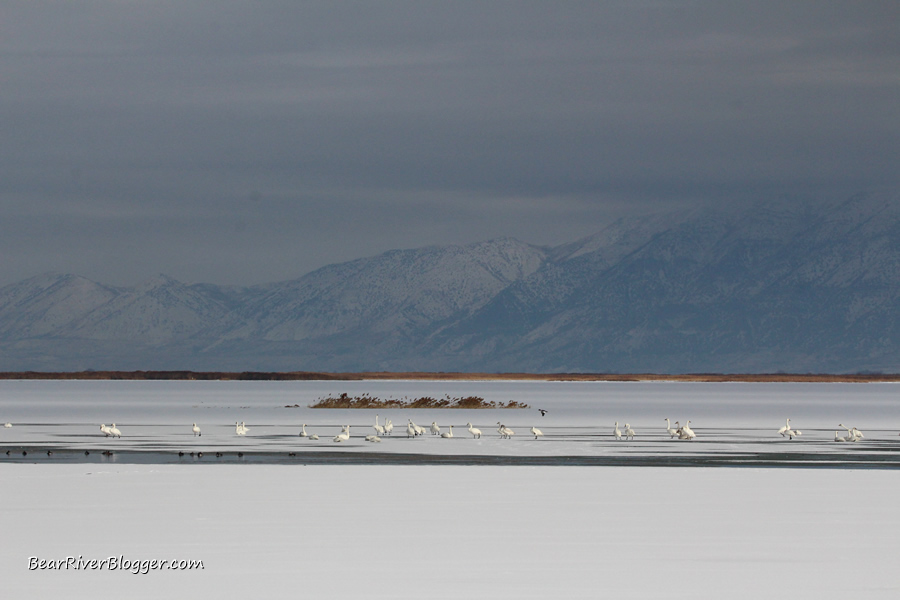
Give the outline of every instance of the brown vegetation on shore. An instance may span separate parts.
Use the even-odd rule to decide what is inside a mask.
[[[501,402],[487,401],[483,398],[475,396],[458,397],[452,398],[448,395],[440,399],[429,397],[421,397],[413,399],[397,399],[393,398],[381,399],[365,393],[359,396],[351,397],[345,392],[336,397],[319,398],[317,402],[308,407],[313,408],[364,409],[388,409],[392,408],[403,409],[421,409],[425,408],[434,409],[505,409],[530,408],[527,404],[515,401]],[[299,405],[289,406],[285,408],[293,408]]]
[[[859,374],[792,374],[786,373],[764,374],[658,374],[560,373],[548,374],[526,373],[458,373],[436,372],[367,372],[345,373],[307,372],[262,372],[246,371],[242,372],[154,371],[98,371],[90,370],[75,372],[0,372],[0,379],[11,380],[224,380],[259,381],[333,380],[338,381],[379,380],[488,381],[641,381],[726,382],[782,382],[833,383],[900,382],[900,374],[863,373]]]

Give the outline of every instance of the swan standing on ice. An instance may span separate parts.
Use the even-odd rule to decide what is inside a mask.
[[[408,438],[413,437],[417,436],[417,432],[415,426],[410,419],[409,421],[408,419],[408,424],[406,429],[407,435]]]
[[[101,424],[100,429],[100,431],[106,436],[104,437],[108,437],[111,435],[110,430],[110,428],[104,424]]]
[[[417,425],[417,424],[413,423],[413,425],[416,431],[416,435],[424,436],[424,435],[426,431],[423,427]]]
[[[802,432],[798,430],[789,429],[785,431],[784,435],[788,436],[791,441],[794,437],[802,436]]]
[[[439,426],[433,421],[430,427],[430,431],[432,435],[439,435],[441,434],[441,430]]]
[[[531,429],[531,433],[535,436],[536,441],[539,437],[543,437],[544,435],[541,430],[536,428],[537,427],[532,427]]]
[[[665,420],[667,424],[667,431],[669,434],[671,439],[678,437],[679,433],[678,429],[673,429],[671,426],[670,421],[667,417]]]
[[[200,428],[198,427],[196,423],[193,423],[192,427],[192,431],[194,435],[195,436],[202,436]]]
[[[839,423],[839,426],[847,430],[848,434],[846,441],[851,442],[857,442],[861,440],[864,436],[856,427],[850,428]]]
[[[109,429],[110,435],[119,438],[121,437],[121,433],[119,429],[117,428],[115,423],[113,423]]]
[[[236,435],[242,436],[246,435],[246,429],[243,425],[243,423],[240,423],[236,422],[235,425],[235,429]]]
[[[614,432],[615,439],[620,440],[622,436],[622,434],[618,426],[618,422],[615,422],[614,430],[613,434]]]
[[[388,435],[392,434],[393,427],[392,420],[386,418],[384,428],[384,433]]]
[[[680,429],[679,439],[692,440],[697,436],[689,426],[691,422],[689,419],[684,426]]]
[[[778,434],[785,436],[786,432],[790,430],[790,418],[786,418],[786,424],[783,426],[778,430]]]
[[[11,422],[7,422],[4,424],[4,428],[11,428],[12,426]]]
[[[627,441],[629,439],[634,440],[635,433],[628,423],[625,424],[625,429],[624,436]]]
[[[333,442],[341,442],[349,440],[350,436],[350,426],[349,425],[342,427],[342,432],[333,438]]]
[[[384,427],[379,424],[379,415],[376,414],[375,419],[375,423],[373,427],[375,431],[375,435],[384,435],[385,430]]]
[[[473,438],[478,439],[481,437],[482,433],[480,429],[474,428],[470,422],[467,425],[468,430],[473,436]]]
[[[305,429],[306,425],[307,424],[302,424],[300,433],[299,434],[300,437],[308,437],[308,435]]]
[[[505,438],[507,439],[511,439],[511,437],[515,432],[498,421],[498,433],[500,433],[501,439]]]
[[[453,438],[452,425],[449,426],[449,431],[444,433],[440,434],[442,438],[448,439],[449,438]]]

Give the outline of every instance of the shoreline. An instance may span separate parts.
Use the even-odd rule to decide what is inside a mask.
[[[795,453],[748,451],[718,454],[625,455],[620,454],[578,455],[527,455],[391,453],[349,448],[343,451],[302,449],[291,451],[227,449],[223,452],[177,452],[173,450],[147,450],[125,449],[104,454],[99,446],[91,448],[92,452],[86,454],[80,449],[12,444],[0,446],[15,452],[8,455],[0,452],[0,464],[34,465],[67,464],[96,465],[193,465],[197,466],[236,465],[330,466],[343,465],[378,466],[507,466],[530,467],[575,467],[738,468],[893,470],[900,470],[900,460],[895,456],[863,451],[837,455],[811,451]],[[53,456],[45,455],[48,448],[53,450]],[[23,449],[31,452],[21,455]]]
[[[344,372],[340,373],[299,371],[291,372],[276,372],[177,371],[91,371],[47,372],[32,371],[0,372],[0,380],[133,380],[200,381],[355,381],[402,380],[425,381],[516,381],[581,382],[653,382],[658,381],[715,383],[724,382],[769,383],[879,383],[900,382],[900,374],[797,374],[775,373],[741,374],[713,373],[679,374],[633,373],[480,373],[454,372]]]

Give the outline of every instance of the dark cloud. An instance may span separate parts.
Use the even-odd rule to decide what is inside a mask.
[[[5,142],[0,148],[0,249],[5,259],[0,284],[46,270],[70,271],[110,283],[133,283],[162,271],[183,280],[243,284],[291,278],[324,264],[400,247],[471,241],[509,234],[539,244],[561,243],[592,232],[625,212],[698,202],[744,202],[754,198],[847,196],[867,189],[897,186],[900,42],[895,29],[899,9],[891,2],[820,3],[620,2],[551,4],[544,2],[222,2],[86,3],[9,2],[0,25],[0,104]]]

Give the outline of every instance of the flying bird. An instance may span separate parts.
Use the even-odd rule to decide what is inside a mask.
[[[544,409],[538,409],[541,414],[542,417],[545,416],[548,411]]]

